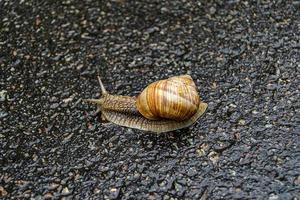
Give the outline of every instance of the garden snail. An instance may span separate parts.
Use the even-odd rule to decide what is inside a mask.
[[[175,76],[167,79],[154,82],[149,85],[142,91],[138,97],[123,96],[117,95],[112,95],[107,92],[99,77],[98,78],[102,93],[101,99],[86,99],[87,102],[97,104],[97,113],[101,113],[101,118],[116,124],[122,126],[148,131],[160,133],[161,132],[167,132],[187,127],[193,124],[205,111],[207,107],[207,103],[201,102],[196,89],[196,85],[190,75],[182,75],[180,76]]]

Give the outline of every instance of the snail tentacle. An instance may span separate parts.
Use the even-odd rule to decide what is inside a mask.
[[[101,80],[100,76],[97,76],[98,80],[101,90],[102,95],[108,94],[108,93],[105,88]]]

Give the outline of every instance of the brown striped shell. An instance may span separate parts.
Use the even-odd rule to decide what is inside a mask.
[[[193,116],[197,111],[199,107],[200,102],[200,98],[197,92],[195,84],[191,76],[187,75],[182,75],[169,78],[164,80],[160,80],[153,83],[146,87],[137,98],[136,105],[139,112],[145,117],[152,120],[167,119],[172,119],[178,121],[182,121],[187,119]]]

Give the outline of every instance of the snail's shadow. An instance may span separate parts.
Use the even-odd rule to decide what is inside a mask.
[[[150,132],[138,133],[138,140],[145,144],[148,143],[144,141],[150,141],[154,144],[152,148],[162,147],[161,148],[167,147],[171,149],[173,149],[172,147],[178,148],[190,145],[189,140],[190,139],[194,137],[193,132],[190,128],[183,128],[183,129],[172,131],[171,132],[159,133],[160,134]]]

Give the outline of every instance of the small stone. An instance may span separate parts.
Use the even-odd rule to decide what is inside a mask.
[[[5,101],[7,98],[8,97],[7,92],[6,90],[1,90],[0,93],[0,102],[3,101]]]
[[[277,89],[277,85],[275,84],[268,84],[267,87],[268,90],[273,90]]]
[[[56,190],[54,189],[58,188],[59,184],[55,183],[51,183],[49,187],[47,188],[50,190]]]
[[[272,193],[272,195],[271,193],[268,199],[271,200],[275,200],[279,199],[278,195],[276,195]]]
[[[65,103],[68,103],[72,101],[73,101],[74,97],[76,96],[74,95],[70,96],[69,98],[63,99],[64,104]]]
[[[165,7],[162,7],[161,10],[161,12],[169,12],[169,9]]]
[[[38,26],[42,23],[40,22],[42,22],[39,16],[37,16],[36,19],[35,23],[37,27]]]
[[[300,176],[298,176],[294,181],[295,184],[300,185]]]
[[[115,188],[111,188],[110,191],[109,199],[116,199],[119,195],[119,189]]]
[[[59,105],[59,103],[53,103],[55,104],[51,104],[50,108],[52,109],[56,109]]]
[[[238,122],[239,125],[245,125],[246,123],[247,122],[243,119],[240,119]]]
[[[44,198],[47,199],[52,199],[53,198],[53,194],[49,192],[48,191],[45,195],[44,193]]]
[[[64,194],[64,195],[69,193],[69,191],[68,187],[66,187],[62,190],[62,194]]]
[[[265,126],[266,128],[270,128],[274,125],[270,124],[266,124]]]
[[[206,154],[206,150],[207,151],[209,146],[207,145],[209,144],[204,143],[203,144],[202,143],[196,151],[198,155],[203,156]]]
[[[0,196],[2,197],[7,195],[8,194],[6,190],[1,186],[0,187]]]
[[[230,107],[234,108],[238,107],[234,104],[233,103],[229,104]]]
[[[253,109],[252,114],[256,114],[255,115],[259,113],[258,111],[254,110]]]
[[[76,68],[77,70],[81,70],[84,66],[83,64],[79,64]]]
[[[102,191],[100,189],[96,188],[94,190],[94,194],[98,194]]]
[[[8,116],[8,113],[0,111],[0,119],[5,117]]]
[[[216,13],[216,8],[215,7],[211,7],[209,10],[210,14],[213,15]]]
[[[212,164],[216,164],[218,162],[219,158],[220,158],[218,153],[214,151],[212,151],[208,154],[208,158],[214,163]]]

